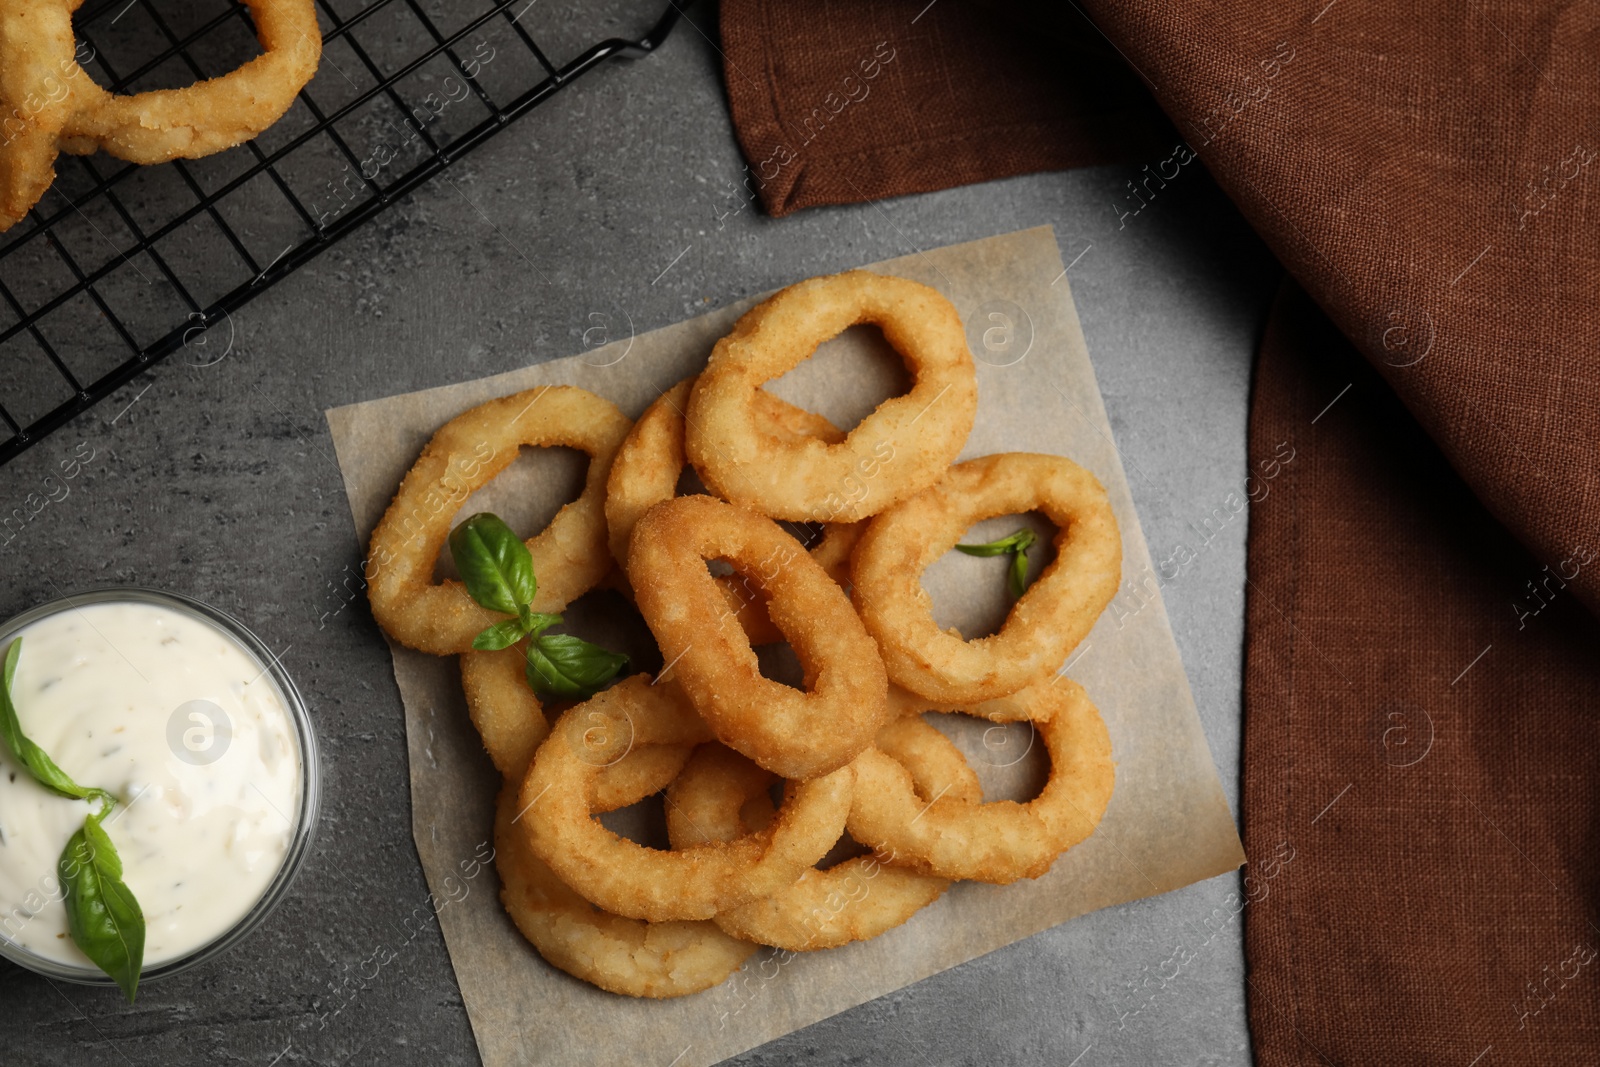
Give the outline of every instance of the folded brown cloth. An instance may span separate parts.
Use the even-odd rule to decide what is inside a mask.
[[[721,10],[722,46],[730,109],[748,164],[745,185],[775,217],[809,206],[871,200],[1043,170],[1155,156],[1176,137],[1133,72],[1081,16],[1053,17],[1045,34],[1026,34],[1016,22],[997,20],[994,10],[954,0],[927,6],[889,2],[724,0]]]
[[[1315,1],[1305,10],[1240,0],[1204,5],[1083,3],[1096,28],[1074,21],[1077,5],[978,4],[967,0],[724,0],[721,22],[730,108],[751,169],[748,186],[770,212],[890,196],[1041,169],[1125,159],[1160,170],[1181,135],[1299,282],[1274,307],[1253,402],[1252,457],[1295,441],[1294,486],[1251,511],[1243,820],[1252,865],[1288,865],[1251,909],[1247,930],[1251,1020],[1260,1063],[1597,1063],[1597,973],[1600,800],[1585,769],[1600,732],[1600,633],[1578,602],[1600,609],[1600,259],[1593,190],[1600,181],[1600,6]],[[1152,96],[1176,128],[1150,114]]]

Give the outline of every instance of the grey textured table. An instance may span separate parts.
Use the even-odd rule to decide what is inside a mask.
[[[69,589],[134,582],[192,594],[241,617],[283,655],[313,709],[323,748],[325,799],[318,840],[292,896],[253,938],[212,965],[147,987],[131,1008],[113,991],[59,985],[0,964],[0,1056],[6,1063],[477,1064],[475,1046],[437,925],[414,920],[428,898],[411,840],[402,715],[384,644],[361,599],[344,608],[339,586],[361,559],[322,414],[330,406],[484,375],[580,350],[596,325],[645,331],[796,279],[916,250],[1046,223],[1055,225],[1102,389],[1152,549],[1159,559],[1243,486],[1249,366],[1279,269],[1199,166],[1191,167],[1141,213],[1120,219],[1130,165],[1048,174],[771,221],[752,207],[717,222],[743,166],[726,114],[717,52],[704,34],[685,24],[653,59],[604,69],[506,132],[417,195],[235,315],[231,350],[212,366],[189,366],[181,353],[0,471],[0,501],[20,503],[81,441],[96,455],[84,474],[0,552],[0,611],[8,615]],[[1234,876],[1083,918],[746,1053],[735,1064],[1248,1064],[1239,916],[1208,942],[1203,923],[1239,885]],[[1165,593],[1174,628],[1225,787],[1237,810],[1245,520],[1227,524]],[[358,964],[386,944],[397,959],[364,984]],[[1164,984],[1157,976],[1180,944],[1195,958]]]

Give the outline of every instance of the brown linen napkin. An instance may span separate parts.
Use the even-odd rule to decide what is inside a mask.
[[[1291,9],[1249,0],[1224,0],[1212,6],[1088,2],[1088,12],[1154,86],[1155,94],[1221,185],[1306,290],[1385,378],[1485,505],[1532,549],[1541,564],[1558,565],[1576,540],[1600,531],[1600,248],[1593,221],[1600,155],[1600,5],[1522,3],[1503,10],[1497,5],[1319,0]],[[1570,584],[1577,597],[1600,609],[1600,567],[1585,567]]]
[[[1290,881],[1254,902],[1246,925],[1251,1019],[1260,1063],[1593,1063],[1600,1040],[1598,789],[1588,783],[1600,730],[1600,629],[1578,604],[1600,607],[1600,247],[1592,220],[1600,152],[1600,8],[1590,5],[1363,4],[1325,0],[1291,8],[1237,0],[1205,5],[1084,3],[1091,16],[1301,285],[1278,301],[1263,348],[1252,414],[1252,459],[1294,441],[1293,484],[1251,511],[1243,817],[1255,874],[1287,865]],[[1052,62],[1047,25],[1023,29],[1032,7],[943,1],[725,0],[723,30],[730,107],[751,167],[750,188],[773,214],[1090,162],[1162,159],[1172,144],[1154,121],[1141,142],[1141,97],[1128,82],[1080,76],[1090,63]],[[880,44],[896,58],[874,76],[872,108],[827,99],[836,77]],[[1072,46],[1105,59],[1098,31],[1079,29]]]
[[[1271,456],[1286,441],[1296,450],[1268,497],[1251,507],[1248,559],[1246,757],[1241,808],[1255,879],[1274,861],[1286,867],[1245,911],[1250,1019],[1258,1063],[1272,1067],[1353,1063],[1593,1065],[1600,1047],[1599,784],[1593,772],[1600,730],[1600,627],[1553,572],[1588,557],[1600,564],[1600,538],[1570,544],[1548,572],[1492,519],[1378,376],[1292,283],[1276,302],[1263,343],[1250,428],[1251,456]]]
[[[913,3],[818,0],[790,3],[761,0],[724,0],[720,15],[725,77],[737,135],[749,164],[744,186],[775,217],[815,205],[855,202],[926,191],[1040,170],[1153,157],[1175,137],[1137,78],[1102,38],[1076,14],[1047,17],[1045,34],[1024,32],[1019,24],[958,0]]]

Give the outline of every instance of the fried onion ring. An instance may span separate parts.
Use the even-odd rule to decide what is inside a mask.
[[[502,884],[501,899],[516,926],[548,962],[574,976],[617,994],[647,997],[669,997],[690,994],[720,983],[741,965],[753,949],[706,922],[647,923],[599,912],[529,852],[524,833],[515,825],[521,814],[518,785],[528,761],[513,763],[519,753],[531,754],[549,730],[535,696],[515,707],[519,714],[502,714],[492,709],[503,680],[496,677],[507,652],[516,668],[516,685],[527,691],[515,649],[483,654],[472,669],[492,672],[487,679],[470,674],[464,658],[463,673],[471,700],[474,689],[496,725],[483,735],[491,757],[506,779],[497,803],[495,829],[496,862]],[[635,746],[600,770],[589,799],[593,810],[603,812],[623,808],[665,787],[678,774],[694,748],[693,744]]]
[[[460,656],[461,675],[469,715],[499,773],[507,780],[515,780],[524,772],[538,746],[548,734],[549,728],[540,700],[526,681],[524,652],[519,644],[496,651],[473,651]]]
[[[52,183],[60,133],[75,108],[74,83],[90,82],[77,65],[71,15],[83,0],[61,3],[39,3],[32,0],[0,0],[0,233],[27,215]]]
[[[842,768],[867,747],[887,717],[887,680],[878,653],[842,590],[777,524],[740,507],[702,496],[689,496],[656,505],[637,523],[631,541],[628,568],[639,608],[657,640],[667,665],[721,741],[784,778],[802,782]],[[703,561],[724,558],[740,573],[757,581],[770,598],[768,610],[778,629],[788,638],[803,669],[805,692],[762,677],[758,661],[742,631],[729,623],[726,608]]]
[[[894,866],[892,856],[875,852],[847,859],[826,870],[808,869],[792,887],[717,915],[712,921],[734,937],[792,951],[809,951],[869,939],[900,925],[944,893],[950,881]],[[675,849],[711,841],[729,841],[764,828],[775,814],[766,790],[777,778],[721,745],[702,746],[669,788],[667,814],[669,834]],[[948,795],[976,803],[983,797],[978,780],[954,744],[918,717],[887,725],[877,736],[876,745],[910,770],[918,795],[926,800]]]
[[[100,149],[125,160],[145,164],[209,155],[255,137],[282,116],[317,70],[322,43],[313,0],[246,0],[264,53],[229,74],[184,88],[116,96],[97,84],[80,67],[70,18],[82,0],[42,3],[31,0],[0,0],[0,153],[0,233],[24,217],[54,181],[57,151],[88,154]]]
[[[803,281],[778,292],[740,318],[731,332],[717,343],[689,398],[686,452],[705,484],[718,495],[774,518],[798,521],[848,522],[865,518],[932,485],[961,451],[972,428],[978,403],[975,370],[959,315],[946,298],[929,287],[904,279],[857,270]],[[763,425],[754,400],[762,385],[799,365],[822,343],[852,325],[875,323],[905,362],[915,382],[909,394],[884,401],[837,444],[814,439],[786,440]]]
[[[1093,833],[1109,803],[1116,777],[1109,736],[1101,716],[1080,686],[1062,677],[1053,684],[1037,684],[1025,692],[1031,721],[1051,760],[1050,778],[1038,797],[1025,803],[1006,801],[979,803],[946,795],[929,802],[919,797],[910,771],[892,757],[875,749],[864,753],[855,764],[858,785],[847,828],[853,837],[893,852],[895,863],[941,877],[1003,884],[1044,875],[1058,856]]]
[[[652,921],[701,919],[790,885],[822,857],[841,835],[851,800],[853,774],[847,769],[793,787],[775,822],[765,831],[726,845],[710,844],[681,851],[654,850],[616,835],[592,818],[591,784],[602,767],[632,745],[708,740],[705,724],[672,683],[653,685],[637,674],[564,714],[536,754],[520,794],[526,836],[532,852],[586,899],[614,914]]]
[[[685,410],[695,378],[690,376],[657,398],[638,419],[615,455],[608,482],[605,509],[612,557],[625,566],[629,539],[637,520],[651,507],[676,495],[678,481],[687,463],[684,447]],[[781,401],[764,390],[756,390],[754,402],[760,423],[787,441],[811,437],[831,443],[843,440],[845,435],[825,418]],[[753,646],[784,640],[765,612],[765,597],[747,581],[732,575],[718,576],[717,583]],[[860,531],[860,524],[831,524],[825,527],[820,541],[809,551],[841,586],[847,581],[849,556]]]
[[[998,698],[983,701],[965,702],[940,702],[913,693],[894,683],[890,683],[888,701],[894,718],[919,715],[925,712],[961,713],[999,723],[1025,722],[1036,714],[1036,690],[1039,686],[1051,684],[1055,676],[1049,675],[1017,691]]]
[[[120,159],[143,165],[213,154],[255,137],[282,117],[317,70],[323,45],[313,0],[246,0],[263,53],[230,73],[183,88],[150,91],[131,95],[115,95],[84,77],[76,90],[76,108],[62,129],[62,150],[86,155],[99,148]]]
[[[619,563],[626,564],[629,537],[637,520],[653,505],[675,497],[677,484],[688,462],[684,445],[686,408],[696,377],[690,376],[660,395],[640,416],[616,455],[607,487],[606,512],[610,549]],[[842,440],[846,436],[826,418],[780,400],[764,390],[757,390],[753,399],[757,423],[782,439],[792,441],[814,438],[831,444]]]
[[[611,566],[603,511],[606,480],[613,455],[632,423],[609,401],[572,386],[546,386],[489,401],[465,412],[439,428],[409,472],[371,538],[368,561],[368,594],[375,619],[392,638],[409,647],[439,655],[470,652],[474,636],[505,617],[475,604],[460,581],[432,582],[433,568],[460,504],[514,461],[519,446],[573,446],[591,456],[584,489],[578,499],[563,506],[547,528],[527,541],[539,585],[532,610],[556,613],[604,579]]]
[[[1010,452],[971,460],[951,468],[941,482],[872,519],[857,544],[852,560],[853,599],[863,621],[878,643],[891,679],[912,692],[942,702],[985,701],[1017,691],[1059,665],[1089,631],[1116,591],[1120,579],[1121,537],[1105,491],[1094,476],[1067,458]],[[920,577],[928,565],[951,548],[971,525],[988,517],[1040,510],[1061,528],[1054,541],[1057,556],[1013,606],[998,633],[971,641],[937,627]]]
[[[501,899],[515,925],[547,962],[575,977],[616,994],[663,999],[695,993],[721,983],[744,963],[756,947],[725,934],[709,921],[648,923],[598,911],[532,854],[517,819],[521,805],[516,785],[509,780],[498,798],[494,833],[497,867],[502,884]],[[630,798],[620,794],[604,804],[595,800],[595,810],[613,810],[644,797],[644,792]]]
[[[733,610],[752,647],[785,641],[784,635],[772,621],[768,607],[768,598],[757,583],[753,583],[748,577],[735,573],[717,577],[716,581],[729,607]],[[826,524],[820,538],[809,550],[811,557],[837,585],[848,591],[851,553],[864,527],[864,522]]]
[[[491,652],[471,652],[460,657],[462,676],[469,714],[495,767],[507,781],[519,781],[550,728],[539,699],[526,683],[524,672],[525,659],[519,646]],[[603,766],[593,786],[592,801],[597,811],[615,810],[663,789],[676,777],[693,751],[692,743],[637,746],[626,753],[627,757]]]

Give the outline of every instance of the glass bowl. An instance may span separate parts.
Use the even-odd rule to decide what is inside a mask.
[[[243,917],[222,934],[184,954],[142,969],[139,985],[187,970],[213,959],[251,934],[286,896],[309,851],[319,811],[321,782],[314,730],[304,701],[276,655],[251,630],[228,614],[192,598],[178,594],[141,587],[111,587],[67,595],[25,611],[0,624],[0,650],[6,647],[14,636],[32,624],[60,612],[93,604],[116,603],[149,603],[187,615],[228,636],[269,678],[294,727],[300,773],[299,805],[283,860],[264,892]],[[0,956],[33,972],[56,979],[87,985],[115,985],[114,981],[103,972],[43,956],[8,938],[0,929]]]

